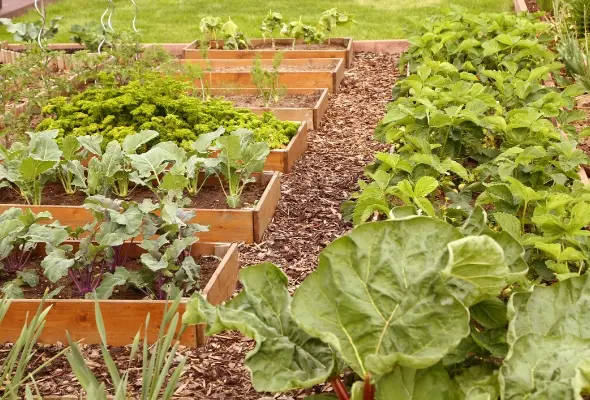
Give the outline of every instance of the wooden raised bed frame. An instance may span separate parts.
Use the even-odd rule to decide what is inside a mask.
[[[199,233],[200,240],[206,242],[243,242],[247,243],[260,242],[264,233],[274,214],[280,198],[280,172],[265,172],[256,176],[256,179],[266,184],[266,188],[255,208],[235,209],[191,209],[197,212],[192,222],[210,226],[210,231]],[[48,205],[35,206],[20,204],[0,204],[0,213],[12,208],[30,209],[34,213],[49,211],[55,220],[59,220],[61,224],[73,227],[79,227],[93,220],[91,213],[82,206]]]
[[[246,108],[257,114],[262,114],[265,112],[270,112],[278,118],[282,120],[299,121],[303,121],[316,130],[320,128],[322,119],[328,107],[328,89],[295,88],[289,88],[285,91],[289,94],[301,94],[306,95],[318,93],[319,98],[313,108],[306,108],[272,107],[238,107],[241,108]],[[261,92],[255,88],[210,88],[209,91],[213,96],[236,95],[257,95]]]
[[[298,129],[297,133],[290,141],[286,148],[284,149],[271,150],[264,165],[264,171],[277,171],[285,173],[289,173],[295,163],[303,154],[306,151],[308,144],[307,140],[308,134],[307,122],[302,122]]]
[[[341,82],[344,76],[345,69],[343,59],[289,59],[283,60],[281,65],[294,67],[301,66],[317,66],[336,65],[329,71],[312,71],[306,70],[296,71],[283,71],[279,73],[279,83],[289,88],[328,88],[331,93],[336,93]],[[253,61],[246,59],[235,59],[231,60],[217,59],[210,60],[194,59],[178,60],[180,64],[197,64],[203,68],[203,80],[212,86],[217,87],[254,87],[250,71],[216,71],[208,72],[206,68],[248,67],[252,67]],[[272,59],[261,60],[263,65],[272,65]],[[200,80],[195,83],[200,85]]]
[[[262,59],[272,59],[277,52],[282,52],[284,59],[334,58],[339,58],[344,59],[346,68],[350,68],[354,57],[353,48],[353,42],[352,38],[331,38],[330,43],[336,45],[341,45],[342,49],[314,49],[312,44],[309,49],[256,49],[234,50],[223,50],[223,40],[217,41],[220,49],[215,49],[215,41],[210,42],[211,48],[207,50],[206,57],[210,59],[254,59],[259,53]],[[200,46],[200,40],[195,40],[183,49],[182,58],[187,59],[202,59],[203,55]],[[280,45],[292,45],[292,39],[278,38],[273,41]],[[250,39],[251,45],[258,45],[264,43],[265,39]],[[302,44],[304,40],[297,40],[297,44]],[[270,43],[270,39],[266,39],[266,43]]]
[[[153,343],[158,334],[167,301],[157,300],[99,300],[100,308],[105,324],[108,345],[122,346],[131,344],[135,335],[140,329],[143,337],[146,315],[150,313],[150,321],[147,334],[148,343]],[[52,309],[47,315],[45,328],[38,341],[48,344],[67,343],[66,330],[74,340],[83,340],[83,344],[97,344],[101,342],[95,319],[95,300],[77,299],[56,299],[45,301],[46,306],[52,305]],[[212,255],[222,258],[219,265],[202,292],[210,303],[219,304],[226,300],[235,292],[239,268],[237,244],[204,243],[198,242],[190,249],[193,256]],[[15,342],[19,337],[28,313],[30,318],[34,315],[41,302],[37,299],[14,299],[11,304],[7,313],[0,325],[0,343]],[[180,339],[181,344],[190,347],[205,345],[204,324],[186,328]],[[184,313],[188,299],[183,299],[178,310],[180,314]],[[129,255],[139,257],[141,248],[135,247]]]

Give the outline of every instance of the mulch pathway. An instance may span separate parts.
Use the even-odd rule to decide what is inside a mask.
[[[242,245],[240,251],[241,265],[245,266],[267,261],[279,264],[290,278],[292,290],[316,267],[319,253],[329,243],[347,232],[351,227],[350,223],[342,222],[339,206],[358,186],[357,182],[363,175],[363,168],[373,160],[374,152],[385,147],[373,140],[373,129],[383,116],[396,78],[397,56],[362,53],[357,55],[352,68],[347,71],[339,92],[333,95],[321,129],[309,134],[309,149],[290,174],[283,176],[281,201],[262,243],[251,245]],[[251,386],[249,375],[242,363],[245,355],[255,344],[234,331],[213,337],[203,349],[182,352],[189,360],[179,386],[175,393],[179,398],[218,399],[296,399],[304,397],[303,393],[318,392],[331,389],[325,387],[279,395],[259,394]],[[64,359],[38,374],[38,385],[43,395],[78,395],[81,389]],[[96,346],[86,346],[84,352],[92,369],[107,381],[107,374]],[[40,363],[56,351],[55,346],[39,346],[36,364]],[[114,357],[119,365],[127,366],[128,351],[124,348],[113,348]],[[135,368],[129,381],[137,385],[141,372]],[[8,347],[0,348],[0,363]]]

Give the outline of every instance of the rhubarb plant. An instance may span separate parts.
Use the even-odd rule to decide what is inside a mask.
[[[216,48],[218,48],[217,37],[221,30],[221,19],[218,17],[208,16],[201,19],[199,26],[200,31],[205,35],[205,41],[209,43],[212,39],[215,43]]]
[[[525,277],[528,268],[522,257],[525,251],[509,234],[499,234],[486,229],[484,213],[480,208],[462,229],[428,217],[416,216],[398,220],[369,223],[357,227],[349,234],[328,245],[321,254],[318,268],[303,281],[291,299],[287,287],[287,279],[277,266],[267,263],[241,270],[242,293],[223,306],[212,306],[199,294],[192,299],[183,318],[186,324],[207,323],[207,335],[229,330],[238,330],[256,341],[256,346],[246,357],[255,390],[273,392],[310,387],[321,382],[330,381],[338,398],[388,399],[410,395],[417,399],[432,390],[453,398],[463,393],[477,392],[476,386],[498,394],[497,366],[483,362],[481,367],[468,368],[470,356],[488,358],[458,351],[464,343],[472,343],[478,354],[488,354],[506,338],[506,318],[495,300],[505,287],[516,281],[528,288]],[[352,385],[352,398],[338,376],[346,365],[362,378]],[[452,376],[444,366],[445,361],[456,370]],[[400,259],[390,254],[404,254]]]
[[[28,204],[37,205],[42,204],[42,194],[44,186],[55,176],[62,154],[56,142],[57,130],[51,130],[35,133],[28,132],[29,140],[27,144],[16,142],[8,149],[0,145],[0,187],[8,187],[18,191]]]

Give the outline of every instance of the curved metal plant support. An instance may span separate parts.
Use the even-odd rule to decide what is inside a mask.
[[[136,21],[138,17],[139,11],[139,9],[137,3],[136,4],[135,0],[131,0],[132,3],[135,9],[135,13],[132,22],[132,26],[135,33],[138,33],[138,29],[136,27]]]
[[[112,26],[112,16],[114,12],[114,5],[113,0],[108,0],[109,5],[108,6],[101,16],[100,22],[103,29],[103,36],[101,41],[98,47],[98,52],[100,55],[102,47],[106,41],[106,32],[110,30],[110,32],[114,32],[114,28]],[[105,25],[105,17],[108,13],[107,23]]]
[[[39,8],[38,1],[39,0],[35,0],[34,3],[35,8],[41,17],[41,19],[42,23],[37,36],[37,40],[39,47],[43,50],[45,50],[44,46],[43,46],[41,38],[45,29],[46,21],[45,7],[44,6],[43,0],[41,0],[41,8]]]

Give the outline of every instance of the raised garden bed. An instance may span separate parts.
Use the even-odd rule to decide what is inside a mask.
[[[210,41],[210,47],[206,53],[206,58],[211,59],[254,59],[259,53],[262,59],[272,59],[278,51],[282,52],[284,59],[337,58],[344,59],[346,68],[350,67],[354,58],[352,38],[331,38],[329,44],[327,41],[321,44],[305,44],[302,40],[298,40],[294,49],[292,48],[293,40],[291,39],[279,38],[274,40],[276,48],[272,49],[272,44],[270,39],[251,39],[251,48],[243,50],[231,50],[223,49],[224,41]],[[203,59],[203,52],[200,47],[200,41],[196,40],[183,49],[183,59]]]
[[[262,236],[273,216],[280,198],[280,172],[265,172],[256,176],[256,181],[264,188],[260,197],[253,201],[254,205],[248,208],[234,209],[224,208],[199,208],[193,209],[196,213],[195,217],[192,222],[209,226],[209,231],[200,233],[200,240],[207,242],[242,242],[251,243],[261,241]],[[24,209],[29,209],[34,213],[49,211],[55,220],[59,220],[64,225],[75,227],[81,226],[93,220],[92,216],[88,210],[80,205],[45,205],[35,206],[23,204],[0,204],[0,213],[14,207]],[[211,178],[210,186],[219,185],[216,179]],[[67,196],[60,191],[60,201]],[[221,204],[221,197],[220,198],[217,203]],[[50,185],[47,190],[51,190]]]
[[[262,114],[265,112],[270,112],[278,118],[282,120],[303,121],[316,130],[320,128],[322,119],[328,107],[328,89],[288,88],[284,96],[278,104],[274,104],[269,107],[265,107],[262,99],[259,90],[254,88],[211,88],[209,90],[212,95],[225,98],[227,100],[233,102],[236,107],[246,108],[258,114]]]
[[[62,51],[68,54],[58,56],[54,62],[56,70],[64,70],[71,69],[71,61],[66,55],[77,52],[85,49],[86,46],[75,43],[55,43],[53,44],[47,44],[47,49],[54,51]],[[7,64],[14,63],[17,58],[21,56],[27,47],[22,44],[7,44],[4,48],[0,49],[0,63]]]
[[[340,59],[287,59],[282,61],[279,76],[279,83],[289,88],[328,88],[332,93],[336,93],[344,75],[344,60]],[[214,87],[254,87],[251,72],[253,61],[237,59],[231,60],[204,60],[192,59],[190,60],[178,60],[182,63],[197,64],[203,68],[204,80]],[[272,66],[273,59],[261,60],[262,65]]]
[[[148,327],[147,340],[151,343],[157,336],[167,302],[160,300],[99,300],[100,308],[104,319],[109,345],[120,346],[131,344],[135,335],[140,329],[143,335],[146,316],[150,313],[150,323]],[[86,344],[96,344],[101,342],[95,319],[95,300],[75,299],[55,299],[44,302],[53,307],[47,316],[45,328],[39,338],[40,342],[48,344],[66,343],[66,330],[74,340],[82,340]],[[221,259],[212,275],[203,287],[202,293],[212,304],[219,304],[228,299],[235,291],[239,268],[237,244],[207,243],[196,242],[191,249],[192,257],[215,256]],[[19,337],[27,316],[34,315],[41,301],[36,299],[13,300],[0,328],[0,343],[15,342]],[[179,340],[183,345],[193,347],[205,345],[204,325],[186,328]],[[129,257],[138,258],[143,250],[135,245],[131,245]],[[186,300],[179,305],[179,312],[184,313]],[[37,250],[44,253],[43,248]]]
[[[264,165],[264,171],[277,171],[285,173],[289,173],[295,163],[303,154],[306,150],[308,145],[307,139],[308,133],[308,125],[304,120],[300,125],[296,134],[290,141],[285,149],[281,149],[271,150]]]

